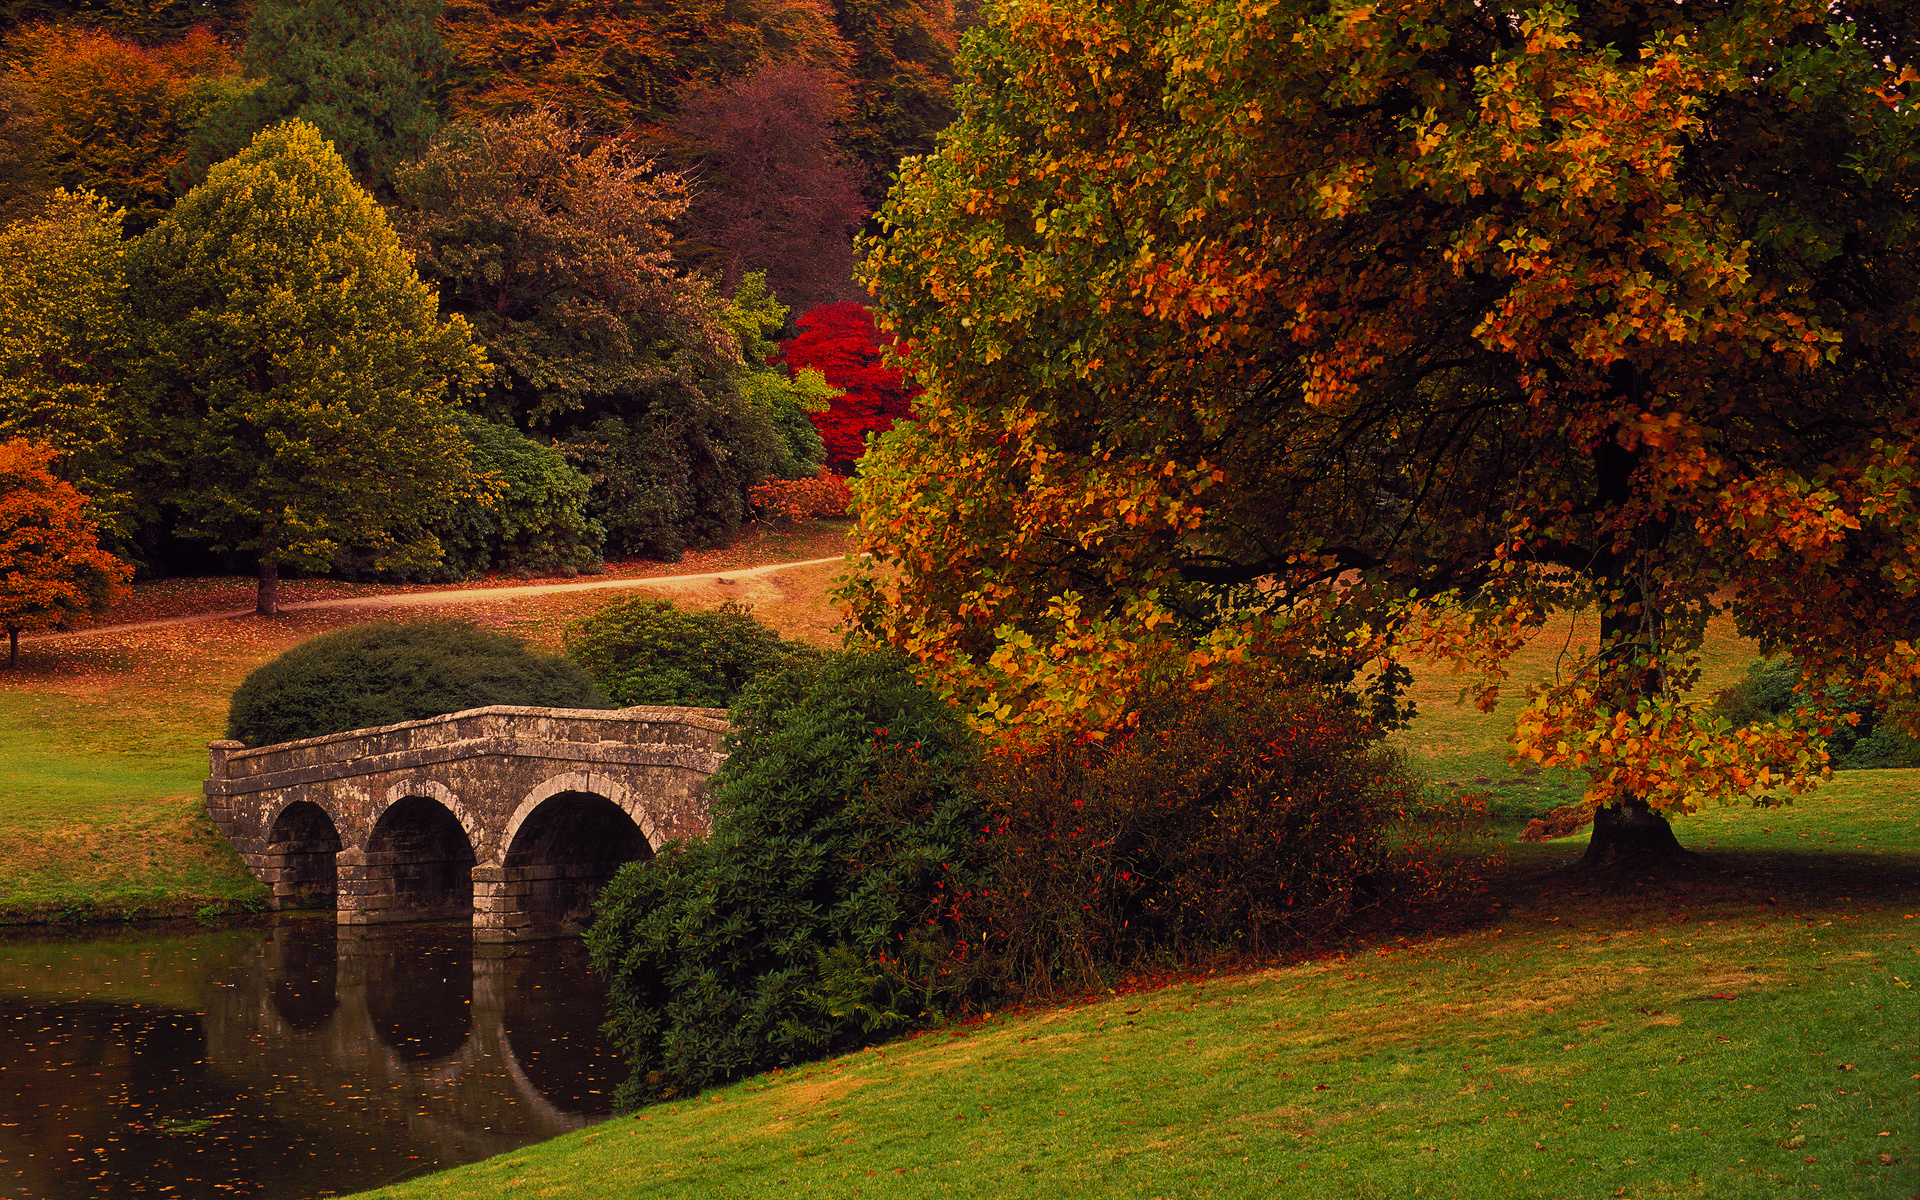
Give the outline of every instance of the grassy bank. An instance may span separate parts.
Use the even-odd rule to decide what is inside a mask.
[[[1202,1196],[1477,1197],[1836,1196],[1908,1200],[1919,1176],[1915,1093],[1920,1084],[1920,828],[1920,772],[1859,772],[1786,810],[1729,810],[1688,825],[1687,841],[1712,841],[1713,864],[1672,879],[1598,881],[1564,872],[1579,842],[1517,848],[1448,936],[1385,938],[1311,960],[972,1022],[788,1073],[763,1076],[491,1160],[372,1194],[387,1200],[708,1196]]]
[[[246,580],[204,579],[144,584],[81,637],[23,640],[20,667],[0,676],[0,922],[116,919],[242,910],[258,904],[264,894],[206,818],[199,789],[207,770],[206,743],[223,735],[228,697],[245,675],[286,648],[325,631],[369,620],[432,614],[461,617],[519,634],[554,652],[565,624],[626,592],[598,590],[504,599],[474,585],[455,603],[390,609],[372,606],[433,591],[422,586],[388,587],[323,580],[289,581],[282,601],[364,599],[370,606],[288,612],[271,620],[249,615],[115,632],[97,627],[227,612],[252,602]],[[836,567],[825,565],[735,579],[723,573],[769,563],[829,556],[845,547],[846,523],[821,522],[798,531],[759,533],[724,551],[690,554],[680,563],[613,564],[610,578],[722,573],[717,579],[663,585],[656,589],[682,603],[707,607],[737,597],[787,635],[828,643],[836,620],[824,594]],[[505,587],[530,581],[493,580]]]

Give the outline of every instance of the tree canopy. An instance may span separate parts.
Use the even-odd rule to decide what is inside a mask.
[[[9,668],[18,664],[18,636],[20,631],[62,624],[84,613],[96,614],[125,595],[132,568],[99,548],[95,524],[86,516],[87,498],[46,469],[58,452],[20,437],[0,443],[0,625],[9,635]]]
[[[438,75],[448,60],[436,24],[440,11],[439,0],[263,0],[251,15],[242,59],[259,84],[212,113],[197,132],[196,161],[189,166],[190,183],[209,165],[240,151],[257,132],[285,119],[303,120],[321,131],[364,187],[385,194],[393,168],[422,149],[440,122],[433,95]]]
[[[128,351],[129,324],[123,303],[125,246],[121,234],[121,214],[96,195],[57,192],[42,215],[0,228],[0,436],[26,436],[57,451],[56,473],[89,497],[89,515],[113,538],[130,534],[137,509],[136,448],[127,442],[135,417],[113,383]]]
[[[470,319],[498,367],[481,402],[489,416],[557,440],[594,483],[589,512],[605,526],[609,552],[677,557],[686,546],[725,541],[747,516],[747,490],[766,478],[778,458],[806,458],[808,449],[782,433],[781,401],[806,402],[799,391],[751,386],[755,373],[776,373],[743,357],[743,344],[762,337],[764,287],[740,288],[740,306],[730,306],[707,280],[684,272],[671,255],[669,226],[686,208],[686,182],[544,108],[518,117],[453,123],[441,133],[426,156],[398,177],[402,225],[427,277],[441,286],[443,306]]]
[[[849,116],[849,92],[830,75],[794,63],[771,64],[741,80],[694,89],[682,96],[679,113],[663,122],[669,156],[697,181],[678,229],[686,243],[679,256],[716,274],[721,290],[731,295],[744,274],[762,269],[776,296],[799,308],[845,299],[853,290],[853,238],[868,214],[861,197],[861,169],[842,155],[835,143],[834,123]]]
[[[232,53],[203,27],[174,42],[153,48],[92,30],[55,24],[25,29],[8,39],[9,56],[17,60],[9,82],[31,108],[32,118],[23,120],[15,139],[26,162],[51,184],[94,191],[125,211],[136,232],[147,228],[174,202],[173,175],[188,155],[191,131],[209,111],[248,89]]]
[[[1390,699],[1394,645],[1490,671],[1554,611],[1598,605],[1601,639],[1520,717],[1514,748],[1536,762],[1584,767],[1600,814],[1594,846],[1672,844],[1659,816],[1818,773],[1817,722],[1731,728],[1687,695],[1707,617],[1730,612],[1742,634],[1800,655],[1811,687],[1847,678],[1909,725],[1920,718],[1920,463],[1920,207],[1919,61],[1911,6],[1867,0],[1650,6],[1594,0],[1489,7],[1462,0],[1335,10],[1303,1],[1031,3],[1008,4],[969,43],[959,119],[935,156],[909,163],[882,216],[893,232],[874,249],[869,271],[928,386],[919,424],[898,428],[863,465],[864,545],[898,574],[874,574],[855,596],[867,625],[939,669],[984,719],[1007,724],[1111,723],[1129,682],[1165,670],[1205,682],[1248,656],[1366,672]]]
[[[128,255],[129,302],[140,321],[137,391],[151,410],[176,483],[169,492],[186,532],[258,558],[261,613],[276,612],[279,563],[326,570],[342,546],[371,550],[377,566],[433,563],[441,548],[422,524],[474,489],[463,438],[451,418],[450,388],[477,385],[486,364],[463,318],[444,318],[385,217],[316,128],[290,120],[259,134],[245,152],[217,166]]]

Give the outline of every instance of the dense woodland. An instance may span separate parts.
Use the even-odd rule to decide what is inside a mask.
[[[0,18],[0,432],[52,448],[51,472],[85,494],[105,547],[147,575],[259,566],[265,612],[280,568],[390,579],[458,579],[484,570],[590,572],[607,556],[663,556],[726,541],[768,501],[792,513],[827,463],[846,475],[868,432],[911,410],[899,370],[881,364],[879,335],[856,297],[853,244],[904,155],[924,152],[949,118],[956,17],[944,4],[598,6],[278,0],[256,5],[6,5]],[[43,604],[42,624],[69,610]]]

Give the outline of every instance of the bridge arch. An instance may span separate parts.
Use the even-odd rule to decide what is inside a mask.
[[[544,782],[520,805],[509,825],[501,865],[501,893],[515,898],[512,907],[522,938],[577,932],[591,920],[593,899],[624,862],[652,857],[653,845],[630,803],[620,804],[622,790],[581,773],[569,773]]]
[[[659,845],[664,839],[656,812],[612,774],[570,771],[549,777],[532,789],[517,804],[506,824],[503,845],[511,846],[527,819],[549,799],[562,793],[575,792],[601,796],[622,810],[638,828],[650,847]]]
[[[264,879],[273,889],[276,909],[328,909],[336,907],[338,887],[337,853],[344,847],[337,824],[325,808],[309,799],[296,799],[281,805],[272,817],[266,839]]]
[[[472,871],[478,857],[468,828],[452,808],[422,788],[393,800],[379,813],[352,874],[358,878],[342,881],[342,896],[351,896],[351,907],[342,903],[341,916],[359,924],[465,918],[473,912],[474,890]]]

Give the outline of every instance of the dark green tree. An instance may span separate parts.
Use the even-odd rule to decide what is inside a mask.
[[[342,548],[364,548],[380,568],[417,568],[439,561],[442,548],[423,524],[475,489],[464,440],[452,419],[451,384],[478,381],[486,364],[463,319],[440,319],[434,299],[381,212],[313,125],[291,120],[260,134],[246,152],[225,162],[134,245],[128,264],[129,305],[138,318],[133,386],[159,431],[152,452],[167,475],[169,505],[179,516],[181,533],[257,557],[260,581],[258,610],[274,614],[280,564],[325,570]]]
[[[943,998],[929,919],[942,908],[943,888],[978,880],[980,811],[968,778],[978,754],[976,739],[956,710],[913,681],[901,657],[890,653],[849,653],[803,659],[752,684],[734,707],[728,761],[713,783],[713,823],[709,837],[624,867],[600,895],[598,918],[587,936],[596,973],[609,982],[612,1036],[635,1068],[616,1099],[631,1105],[686,1096],[707,1085],[875,1039],[923,1017]]]
[[[260,86],[207,116],[196,133],[193,156],[183,171],[183,182],[195,183],[208,166],[240,150],[255,133],[283,119],[294,118],[313,124],[332,143],[363,187],[385,195],[393,168],[425,147],[439,123],[433,97],[436,80],[447,61],[437,28],[440,0],[264,0],[253,14],[241,60],[250,74],[262,79]]]
[[[542,574],[598,570],[605,531],[587,512],[591,482],[568,462],[559,448],[515,429],[462,410],[450,414],[462,433],[475,476],[490,481],[491,491],[465,494],[446,511],[425,522],[425,531],[439,541],[445,557],[438,563],[407,574],[375,568],[371,556],[344,549],[335,559],[335,571],[350,578],[411,579],[445,582],[474,578],[490,570]]]

